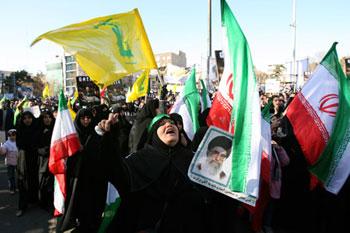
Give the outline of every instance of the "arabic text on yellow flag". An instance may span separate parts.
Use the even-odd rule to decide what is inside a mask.
[[[49,86],[47,83],[44,88],[42,93],[42,97],[45,99],[49,97],[50,95],[49,90]]]
[[[131,102],[136,100],[140,97],[147,95],[148,91],[149,75],[149,70],[147,70],[144,72],[138,77],[133,85],[130,93],[128,93],[127,98],[127,102]]]
[[[46,39],[54,42],[62,46],[65,51],[75,56],[76,60],[82,68],[96,84],[106,86],[132,73],[147,69],[157,68],[153,52],[143,25],[142,20],[137,9],[124,13],[101,17],[93,19],[80,23],[74,24],[45,33],[34,40],[32,44],[33,45],[42,39]]]

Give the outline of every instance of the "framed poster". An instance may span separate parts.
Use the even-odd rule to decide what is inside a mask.
[[[77,76],[76,79],[77,87],[79,95],[79,101],[82,107],[83,106],[89,106],[89,107],[100,104],[100,91],[98,86],[87,76]]]
[[[210,127],[206,133],[197,150],[191,163],[188,171],[188,175],[191,180],[197,183],[207,187],[230,197],[255,207],[256,197],[250,196],[244,193],[236,192],[230,190],[230,180],[232,169],[232,158],[231,153],[233,136],[227,132],[215,127]]]

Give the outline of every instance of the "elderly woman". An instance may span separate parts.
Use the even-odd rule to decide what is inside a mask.
[[[116,119],[111,115],[108,120],[104,120],[99,123],[99,128],[105,132],[102,142],[105,150],[102,154],[105,156],[109,178],[113,184],[119,191],[122,201],[120,208],[108,232],[116,232],[131,233],[140,232],[189,233],[197,233],[213,232],[208,225],[211,219],[207,221],[208,210],[210,206],[210,194],[209,190],[190,181],[187,175],[188,168],[193,156],[191,152],[182,146],[179,140],[179,131],[175,123],[168,115],[160,114],[153,118],[147,129],[148,133],[147,142],[144,148],[129,156],[125,159],[120,156],[115,155],[118,150],[112,132],[115,127]]]

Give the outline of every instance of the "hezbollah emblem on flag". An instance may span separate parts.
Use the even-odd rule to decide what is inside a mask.
[[[123,33],[122,29],[118,24],[117,22],[113,21],[113,18],[110,18],[106,20],[99,23],[93,28],[98,29],[101,27],[110,27],[112,30],[116,38],[116,44],[119,50],[119,55],[125,58],[129,58],[133,57],[132,49],[131,51],[129,44],[128,46],[128,41],[123,38]]]

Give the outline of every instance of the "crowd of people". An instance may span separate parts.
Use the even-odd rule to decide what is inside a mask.
[[[249,229],[262,232],[272,232],[273,228],[293,229],[297,232],[350,232],[346,227],[346,216],[350,216],[350,184],[349,179],[337,196],[327,192],[320,186],[310,190],[310,174],[305,160],[288,121],[284,116],[284,111],[295,95],[284,93],[277,95],[260,94],[261,108],[268,106],[271,120],[272,147],[271,178],[268,201],[261,216],[248,211],[245,205],[233,199],[191,181],[187,175],[190,163],[208,127],[205,121],[209,108],[199,114],[200,128],[191,141],[184,130],[181,115],[175,113],[166,115],[176,96],[170,93],[159,99],[155,98],[141,99],[133,103],[118,103],[111,106],[103,105],[83,107],[76,104],[72,107],[77,113],[73,122],[82,146],[80,151],[67,159],[65,214],[60,218],[57,228],[59,232],[74,228],[79,232],[97,232],[101,223],[106,200],[107,183],[111,182],[117,189],[122,200],[121,205],[106,232],[141,233],[163,232],[168,233],[220,233],[237,232],[237,225],[243,223]],[[42,101],[38,99],[32,100],[30,106],[36,105],[40,106],[41,114],[37,119],[32,112],[23,110],[19,115],[13,114],[21,102],[4,100],[0,112],[0,128],[6,135],[0,150],[0,154],[5,155],[9,182],[9,194],[13,196],[18,190],[18,217],[24,214],[29,203],[35,203],[53,214],[54,177],[48,170],[48,159],[50,155],[50,143],[57,111],[57,98],[52,98]],[[96,134],[96,126],[104,133]],[[254,227],[254,221],[259,222],[258,227]]]

